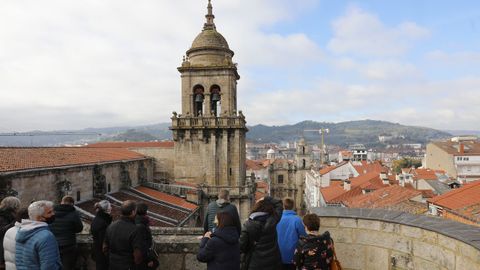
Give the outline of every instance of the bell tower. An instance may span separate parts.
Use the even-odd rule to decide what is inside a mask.
[[[226,187],[237,188],[246,187],[245,148],[245,135],[247,131],[245,118],[241,111],[237,111],[237,82],[240,78],[237,69],[237,65],[231,61],[235,53],[230,49],[226,40],[216,29],[211,1],[209,0],[207,10],[206,21],[200,34],[196,37],[178,69],[181,75],[181,95],[182,103],[181,114],[173,113],[171,129],[173,133],[175,157],[174,172],[176,180],[184,181],[209,187],[209,191]],[[230,192],[231,196],[236,192]]]

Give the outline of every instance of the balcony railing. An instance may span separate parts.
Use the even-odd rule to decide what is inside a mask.
[[[208,116],[194,117],[186,117],[183,116],[179,117],[172,117],[172,124],[171,129],[179,129],[202,128],[245,128],[246,122],[243,116],[239,116],[217,117]]]

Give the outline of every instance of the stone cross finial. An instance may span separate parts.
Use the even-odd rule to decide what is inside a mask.
[[[213,14],[213,8],[211,2],[211,0],[208,0],[208,4],[207,8],[208,12],[206,16],[206,22],[204,25],[204,30],[211,29],[215,29],[214,19],[215,17]]]

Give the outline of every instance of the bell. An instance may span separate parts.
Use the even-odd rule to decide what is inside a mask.
[[[198,93],[195,97],[195,102],[203,102],[203,95],[199,94]]]
[[[220,101],[220,97],[219,93],[213,93],[211,99],[214,103],[215,102]]]

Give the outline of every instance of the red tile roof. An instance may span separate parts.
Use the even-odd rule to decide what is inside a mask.
[[[382,182],[382,181],[380,178],[380,174],[381,173],[373,171],[375,172],[370,172],[350,179],[352,187],[361,186],[366,187],[364,186],[372,184],[374,185],[378,185],[379,181]],[[373,183],[371,182],[374,181]]]
[[[417,196],[422,195],[420,191],[413,190],[396,185],[382,188],[370,193],[345,200],[344,204],[352,208],[382,208],[395,205],[403,201],[409,200]]]
[[[146,187],[140,186],[134,189],[138,191],[154,198],[161,201],[187,209],[192,211],[197,210],[198,206],[185,200],[185,199],[171,195]]]
[[[428,180],[438,180],[435,170],[427,169],[422,169],[418,168],[413,170],[413,175],[416,180],[421,180],[419,179]]]
[[[480,141],[476,140],[478,141],[465,141],[461,143],[464,145],[464,152],[463,154],[459,152],[459,147],[460,143],[456,142],[448,141],[437,142],[433,142],[433,144],[440,148],[449,154],[456,156],[480,155]]]
[[[480,180],[479,180],[466,184],[462,187],[451,191],[444,194],[428,200],[428,202],[452,210],[454,210],[463,208],[480,203]]]
[[[338,185],[331,185],[331,186],[323,188],[320,188],[320,191],[325,201],[328,203],[332,201],[341,195],[346,192],[343,187],[344,186]]]
[[[321,188],[320,192],[327,203],[341,203],[346,200],[353,198],[357,196],[362,195],[364,190],[376,190],[385,187],[382,180],[381,180],[378,172],[371,172],[351,179],[351,187],[349,191],[346,191],[342,185],[332,185],[325,188]]]
[[[36,169],[51,168],[68,166],[94,164],[128,160],[144,159],[148,158],[143,155],[126,149],[116,148],[95,148],[73,147],[39,147],[37,148],[0,148],[0,172],[6,172],[27,170]]]
[[[361,187],[359,186],[355,186],[357,187],[350,187],[352,188],[348,191],[345,191],[344,193],[330,201],[332,203],[342,203],[347,200],[352,199],[363,194],[363,191]]]
[[[385,169],[379,161],[372,162],[370,163],[366,161],[361,161],[361,165],[354,165],[354,167],[360,175],[372,172],[382,173],[381,172],[385,171]]]
[[[325,167],[319,170],[319,174],[322,175],[324,175],[346,164],[348,162],[343,162],[339,163],[340,164]]]
[[[102,142],[90,144],[84,147],[93,148],[170,148],[174,147],[174,141],[162,141],[160,142]]]
[[[265,168],[263,164],[263,161],[259,160],[254,160],[246,159],[245,163],[246,165],[246,169],[249,170],[260,170]]]

